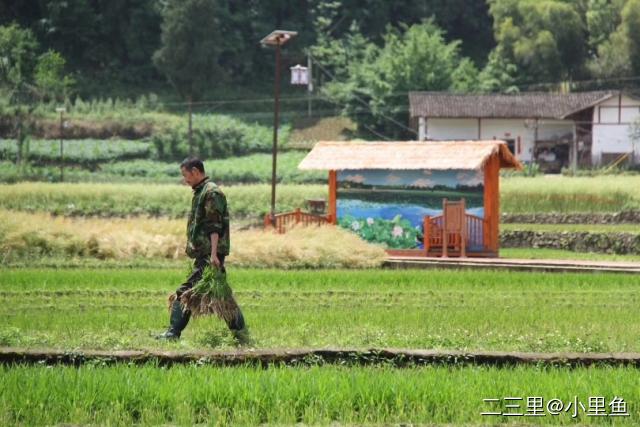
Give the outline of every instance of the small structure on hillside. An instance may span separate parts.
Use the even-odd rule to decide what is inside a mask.
[[[446,141],[430,142],[410,141],[388,142],[318,142],[298,167],[302,170],[328,170],[329,194],[326,221],[351,230],[367,241],[385,244],[391,255],[425,256],[452,255],[489,257],[498,255],[499,191],[499,168],[521,168],[520,164],[510,152],[505,141]]]

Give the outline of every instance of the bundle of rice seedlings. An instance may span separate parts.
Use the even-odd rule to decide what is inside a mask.
[[[181,295],[180,300],[185,310],[189,310],[193,316],[198,317],[200,316],[215,315],[226,322],[228,324],[234,321],[239,315],[240,310],[233,296],[233,293],[227,281],[226,274],[219,269],[207,266],[204,270],[201,280],[192,288]]]

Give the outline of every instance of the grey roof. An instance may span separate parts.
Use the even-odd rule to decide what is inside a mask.
[[[468,118],[547,118],[562,119],[572,114],[593,106],[605,100],[618,95],[618,91],[594,91],[564,94],[533,92],[525,92],[511,95],[499,94],[452,94],[444,92],[410,92],[409,96],[411,117]]]

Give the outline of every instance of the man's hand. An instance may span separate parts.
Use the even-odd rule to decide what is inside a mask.
[[[211,257],[211,265],[217,267],[215,268],[220,268],[221,264],[220,261],[215,252],[212,252]]]

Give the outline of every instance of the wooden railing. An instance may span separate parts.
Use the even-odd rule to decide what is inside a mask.
[[[467,236],[468,241],[467,244],[468,247],[477,247],[484,248],[484,236],[483,232],[485,224],[484,219],[474,215],[466,214]]]
[[[444,219],[442,215],[432,217],[424,216],[424,238],[425,248],[442,248],[443,244],[443,227]],[[466,246],[471,247],[484,248],[483,229],[485,225],[484,219],[474,215],[465,214],[466,232],[467,242]],[[448,234],[448,246],[458,246],[460,239],[460,234]]]
[[[304,226],[315,225],[321,225],[330,223],[330,217],[327,215],[321,215],[304,212],[299,208],[291,212],[276,214],[273,222],[270,214],[265,215],[264,222],[265,229],[268,228],[272,228],[279,233],[285,233],[290,228],[299,224]]]

